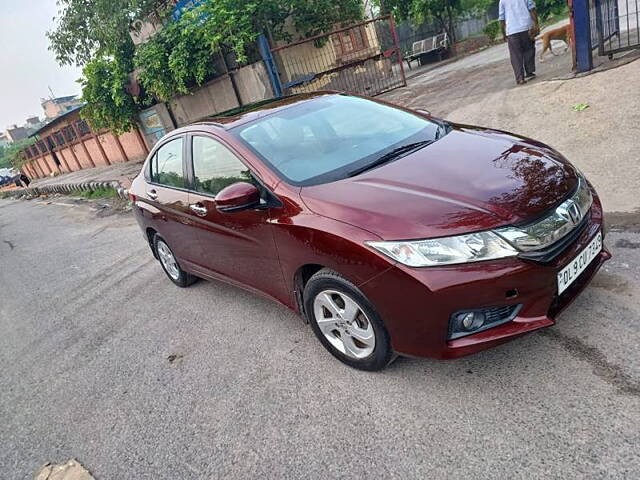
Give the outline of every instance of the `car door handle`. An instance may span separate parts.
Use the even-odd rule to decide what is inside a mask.
[[[157,199],[158,195],[156,191],[152,189],[147,191],[147,196],[153,200]]]
[[[199,203],[195,203],[197,204],[191,204],[189,207],[192,211],[198,215],[202,216],[206,215],[208,211],[206,207]]]

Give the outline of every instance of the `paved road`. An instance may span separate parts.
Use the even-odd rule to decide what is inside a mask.
[[[201,282],[184,291],[170,284],[152,259],[133,219],[128,214],[99,218],[88,208],[0,199],[0,479],[28,479],[45,461],[62,462],[74,456],[99,479],[287,478],[563,478],[640,478],[640,362],[639,333],[640,237],[637,219],[618,217],[622,231],[609,234],[606,242],[616,257],[554,327],[484,353],[454,361],[400,359],[383,373],[362,373],[341,365],[323,350],[307,327],[288,310],[238,289],[218,283]]]

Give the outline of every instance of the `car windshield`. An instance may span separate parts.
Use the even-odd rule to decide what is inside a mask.
[[[359,97],[344,95],[326,95],[276,112],[232,129],[232,133],[250,148],[290,184],[298,186],[308,186],[339,180],[357,172],[365,171],[368,165],[374,166],[381,157],[391,160],[393,155],[388,154],[408,144],[433,141],[445,133],[441,126],[419,115]]]

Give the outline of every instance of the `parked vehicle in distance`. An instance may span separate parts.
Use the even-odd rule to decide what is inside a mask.
[[[603,247],[603,212],[598,196],[582,174],[560,154],[544,144],[501,131],[448,123],[424,113],[353,95],[319,92],[267,101],[170,132],[155,146],[130,190],[136,218],[153,253],[172,282],[184,288],[199,278],[222,280],[265,295],[301,313],[327,351],[351,367],[369,370],[383,369],[397,354],[421,357],[454,358],[492,347],[528,332],[552,325],[560,312],[580,293],[610,254]]]
[[[0,187],[9,184],[14,175],[10,168],[0,168]]]
[[[0,171],[0,188],[9,185],[14,184],[23,177],[28,179],[24,174],[11,168],[2,168]]]

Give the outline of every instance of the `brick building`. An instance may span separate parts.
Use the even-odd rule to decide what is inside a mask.
[[[81,107],[77,107],[57,117],[31,135],[37,139],[35,144],[23,150],[23,154],[27,160],[21,170],[31,178],[40,178],[46,176],[100,166],[107,166],[115,163],[132,162],[138,162],[144,160],[148,152],[148,147],[139,130],[135,128],[131,131],[118,136],[108,130],[94,132],[85,121],[80,118]]]
[[[41,105],[44,111],[46,119],[49,120],[53,119],[61,115],[82,105],[82,101],[77,98],[74,94],[73,96],[69,96],[46,99],[41,99]]]
[[[23,126],[12,125],[6,129],[5,135],[9,140],[11,142],[16,142],[24,139],[28,137],[30,133],[29,129]]]

